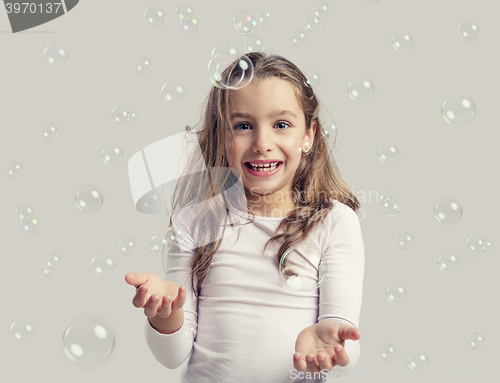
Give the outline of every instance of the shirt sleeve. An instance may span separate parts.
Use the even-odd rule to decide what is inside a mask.
[[[183,307],[184,319],[182,327],[174,333],[170,334],[162,334],[152,327],[148,318],[145,324],[145,336],[147,344],[157,361],[169,369],[174,369],[180,366],[190,355],[192,351],[197,332],[198,305],[191,284],[190,276],[191,266],[191,260],[195,246],[193,239],[189,234],[187,225],[181,219],[177,219],[172,225],[176,232],[184,233],[175,243],[170,246],[166,255],[166,268],[165,279],[186,287],[186,301]],[[191,249],[189,252],[184,249]]]
[[[324,282],[320,286],[319,313],[318,322],[329,319],[350,325],[359,328],[359,321],[361,308],[365,260],[364,246],[359,219],[353,209],[346,205],[336,201],[327,223],[327,246],[320,265],[320,273],[322,267],[328,266]],[[359,341],[345,340],[345,350],[350,359],[347,366],[335,366],[333,372],[347,372],[355,366],[360,356],[360,348]]]

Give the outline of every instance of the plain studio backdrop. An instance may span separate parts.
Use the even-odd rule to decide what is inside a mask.
[[[2,134],[0,141],[1,188],[2,306],[0,340],[1,380],[11,382],[51,381],[58,382],[160,381],[177,382],[186,362],[176,370],[168,370],[156,361],[144,341],[145,313],[131,304],[135,289],[123,280],[128,272],[150,271],[164,274],[159,255],[149,250],[149,240],[155,235],[164,235],[167,228],[166,216],[139,213],[134,207],[126,166],[131,156],[152,143],[183,131],[185,126],[197,123],[211,85],[206,71],[212,49],[225,42],[235,43],[243,54],[246,36],[233,27],[233,16],[240,11],[268,11],[273,17],[271,24],[261,26],[258,34],[265,43],[265,52],[283,55],[305,72],[316,71],[322,78],[317,90],[327,120],[333,118],[339,127],[335,155],[342,176],[361,201],[366,263],[361,321],[361,357],[355,369],[356,380],[414,376],[406,361],[410,353],[421,350],[429,357],[429,366],[422,371],[421,380],[452,377],[453,369],[463,379],[482,379],[498,370],[499,314],[496,295],[499,290],[498,164],[499,120],[499,2],[494,0],[382,0],[375,5],[362,0],[329,0],[330,13],[318,31],[308,33],[308,41],[301,47],[292,46],[290,34],[301,27],[316,1],[189,1],[201,26],[196,34],[182,32],[174,11],[181,2],[81,1],[70,13],[43,25],[12,35],[6,11],[0,9],[0,45],[2,49],[0,99]],[[66,328],[82,314],[96,314],[112,326],[116,342],[112,355],[99,366],[84,368],[69,360],[62,350],[62,336]],[[454,127],[443,119],[440,106],[449,95],[459,92],[473,99],[477,111],[470,122]],[[74,206],[75,193],[86,183],[101,188],[105,201],[99,210],[87,215]],[[464,213],[456,224],[445,225],[434,219],[434,205],[447,195],[460,201]],[[33,236],[22,231],[15,210],[22,204],[33,206],[42,228]],[[371,79],[375,94],[366,101],[354,101],[348,94],[348,83],[359,75]],[[186,88],[186,101],[171,105],[161,98],[160,89],[166,82],[178,82]],[[36,337],[27,343],[13,340],[9,326],[21,319],[36,326]],[[89,263],[99,254],[116,260],[117,272],[108,278],[94,274]],[[402,210],[395,216],[387,216],[374,195],[388,189],[397,196]],[[126,105],[140,117],[136,125],[122,126],[112,123],[111,112],[117,105]],[[51,66],[44,61],[43,52],[50,45],[63,46],[70,55],[67,65]],[[474,255],[465,248],[466,239],[479,234],[496,246],[490,254]],[[43,277],[40,264],[49,252],[61,254],[61,269],[51,278]],[[436,260],[444,252],[454,250],[463,256],[456,271],[442,272]],[[151,6],[162,7],[168,16],[165,24],[158,29],[145,23],[144,11]],[[465,19],[478,23],[482,33],[476,41],[466,41],[457,30]],[[392,35],[404,30],[414,38],[412,48],[399,52],[391,46]],[[109,165],[100,158],[103,147],[117,144],[124,152],[120,163]],[[389,164],[378,160],[378,147],[391,142],[399,149],[399,159]],[[394,282],[407,288],[407,299],[399,304],[389,303],[385,291]],[[127,236],[134,239],[138,248],[130,255],[121,254],[117,244]],[[153,64],[149,74],[139,74],[133,66],[139,57],[148,57]],[[60,129],[54,140],[43,140],[40,129],[50,121]],[[411,232],[416,243],[403,251],[395,240],[403,232]],[[10,178],[4,169],[12,161],[20,161],[24,172],[17,178]],[[468,344],[468,337],[476,331],[484,335],[485,345],[474,351]],[[391,362],[382,359],[379,349],[389,342],[398,350]]]

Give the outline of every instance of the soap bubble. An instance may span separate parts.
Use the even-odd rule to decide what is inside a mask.
[[[315,88],[319,85],[321,81],[321,77],[320,76],[317,72],[313,71],[311,71],[306,74],[305,75],[306,78],[305,85],[311,88]]]
[[[393,144],[389,143],[383,145],[379,147],[378,152],[378,157],[381,162],[386,163],[392,162],[396,160],[399,156],[399,151],[397,147]]]
[[[19,205],[17,209],[16,210],[16,215],[19,221],[25,219],[27,222],[35,217],[35,212],[33,208],[31,206],[27,205]]]
[[[111,258],[103,255],[98,255],[92,259],[91,264],[92,271],[99,276],[103,276],[108,277],[116,273],[116,265],[115,261]]]
[[[291,35],[290,36],[291,41],[294,46],[299,47],[303,45],[307,42],[307,33],[300,29],[296,29],[298,30],[293,31]]]
[[[319,287],[324,281],[327,275],[328,265],[326,261],[317,247],[311,243],[305,242],[285,252],[282,257],[280,263],[280,272],[282,284],[288,289],[292,291],[310,291]]]
[[[411,233],[407,232],[403,232],[405,233],[401,233],[397,238],[397,240],[398,246],[402,249],[407,249],[413,246],[414,242],[414,239]]]
[[[257,19],[253,15],[246,11],[239,11],[233,18],[233,23],[236,29],[243,34],[247,34],[251,33],[254,28],[258,27]]]
[[[182,4],[177,7],[175,13],[179,21],[183,20],[186,22],[190,21],[194,18],[195,12],[194,13],[194,8],[188,5]]]
[[[84,185],[79,189],[75,195],[75,206],[81,211],[85,213],[91,213],[97,211],[101,206],[103,202],[103,197],[102,193],[100,189],[94,186],[90,185]]]
[[[313,32],[319,30],[321,27],[321,20],[313,15],[308,15],[304,20],[304,26],[306,31],[309,32]]]
[[[114,145],[108,145],[102,150],[101,154],[103,161],[107,164],[113,164],[117,163],[121,161],[123,157],[123,153],[121,148]]]
[[[58,133],[58,129],[56,125],[52,123],[48,123],[41,127],[41,129],[42,137],[47,140],[51,140],[56,137]]]
[[[407,292],[405,287],[399,283],[395,283],[390,286],[386,289],[386,296],[387,300],[391,303],[395,303],[395,304],[403,302],[406,298],[407,296]]]
[[[459,255],[455,252],[451,251],[450,251],[443,253],[438,259],[438,266],[440,270],[445,272],[450,271],[456,270],[459,264],[460,259]]]
[[[49,46],[45,49],[43,54],[45,61],[48,65],[64,65],[68,63],[69,59],[69,55],[65,48],[58,46],[52,45],[54,46]]]
[[[35,234],[39,231],[41,227],[41,223],[40,222],[37,218],[33,217],[34,218],[25,218],[21,220],[20,224],[21,228],[25,233],[30,234]]]
[[[399,32],[395,34],[394,34],[392,38],[392,44],[394,48],[398,51],[403,51],[408,49],[412,46],[413,42],[413,38],[412,37],[409,33],[405,32]]]
[[[196,33],[200,30],[201,24],[199,20],[195,18],[190,19],[192,20],[186,20],[182,19],[180,22],[180,26],[183,31],[187,33],[192,34]]]
[[[482,236],[474,235],[475,236],[470,236],[466,241],[466,247],[470,252],[478,254],[488,253],[492,252],[493,248],[493,243],[488,240],[485,240]]]
[[[396,349],[394,345],[390,344],[385,344],[380,348],[379,352],[383,360],[388,361],[393,360],[396,355]]]
[[[126,238],[122,240],[121,240],[119,244],[119,249],[122,254],[127,255],[128,255],[134,252],[136,248],[136,244],[134,240],[131,238]]]
[[[250,36],[245,40],[244,45],[246,52],[262,52],[264,49],[264,43],[262,39],[258,36]]]
[[[89,315],[85,315],[80,317],[70,324],[63,334],[62,343],[63,351],[68,358],[75,363],[84,367],[95,366],[104,362],[111,354],[114,349],[115,343],[115,337],[111,326],[103,320],[97,317]]]
[[[149,58],[145,57],[141,57],[136,61],[135,65],[136,71],[141,74],[145,74],[149,72],[151,68],[152,64],[151,60]]]
[[[312,13],[315,17],[322,18],[327,18],[330,13],[330,9],[329,5],[325,2],[318,2],[316,3],[315,3],[312,9]]]
[[[155,190],[151,190],[151,191],[147,193],[139,199],[139,204],[138,204],[141,208],[141,210],[147,213],[153,213],[157,212],[161,204],[161,196],[159,192]]]
[[[322,131],[321,132],[323,136],[327,139],[329,139],[334,140],[336,137],[338,129],[334,121],[327,121],[323,123],[322,124]]]
[[[476,332],[469,336],[468,341],[469,346],[474,350],[478,350],[479,349],[483,346],[485,341],[484,336],[480,333]]]
[[[428,366],[429,362],[428,358],[426,354],[420,351],[416,351],[409,355],[407,361],[408,365],[411,370],[418,371],[425,369]]]
[[[23,321],[16,321],[11,325],[10,332],[13,339],[17,341],[30,341],[34,339],[36,334],[36,330],[33,324],[29,322]]]
[[[43,265],[47,268],[51,270],[57,270],[61,264],[61,257],[58,253],[52,252],[45,256]]]
[[[138,122],[138,116],[133,112],[129,111],[128,107],[122,106],[118,106],[113,109],[111,113],[111,118],[114,123],[121,125],[132,125]]]
[[[435,205],[434,210],[434,216],[437,221],[446,225],[454,224],[459,220],[462,214],[462,209],[461,205],[459,201],[453,198],[449,197],[444,197]]]
[[[253,78],[254,68],[252,61],[245,55],[240,56],[238,51],[237,51],[229,45],[224,45],[224,47],[219,49],[216,47],[212,53],[214,54],[208,65],[207,69],[211,83],[218,88],[237,89],[241,89],[250,83]],[[226,78],[223,77],[223,73],[229,66],[230,70]],[[229,52],[225,53],[222,50],[229,47]]]
[[[473,21],[465,20],[459,26],[458,30],[461,37],[468,41],[474,41],[478,39],[480,37],[481,33],[481,29],[478,23]]]
[[[475,104],[473,100],[469,96],[459,93],[454,93],[448,97],[443,101],[441,109],[442,115],[445,121],[449,124],[455,126],[461,125],[467,123],[474,117],[475,113]]]
[[[147,24],[151,26],[158,27],[160,27],[164,25],[166,21],[167,17],[165,12],[162,8],[154,7],[151,7],[147,8],[144,14],[144,18]]]
[[[162,254],[166,251],[168,244],[167,239],[163,236],[159,235],[157,236],[153,236],[150,241],[150,251],[157,253],[161,255]]]
[[[270,13],[266,11],[260,11],[256,14],[258,22],[262,25],[267,25],[272,21],[272,17]]]
[[[379,199],[379,204],[380,202],[382,208],[386,215],[391,216],[395,216],[400,210],[400,206],[396,196],[394,196],[392,192],[385,190],[384,190],[380,192]]]
[[[374,87],[372,82],[367,78],[363,76],[358,76],[349,82],[348,87],[348,93],[351,98],[356,101],[364,101],[368,99],[373,95],[374,91]]]
[[[168,103],[176,103],[183,102],[186,98],[186,92],[185,88],[181,85],[177,83],[167,83],[163,85],[161,91],[162,99]]]
[[[17,161],[12,161],[7,164],[6,169],[7,175],[11,178],[15,178],[19,177],[22,173],[23,171],[23,167],[21,163]]]

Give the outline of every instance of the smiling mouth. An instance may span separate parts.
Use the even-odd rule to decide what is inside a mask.
[[[245,162],[245,166],[251,170],[259,172],[266,172],[274,170],[275,170],[283,163],[280,161],[273,166],[264,166],[262,167],[258,166],[256,167],[252,166],[249,162]]]

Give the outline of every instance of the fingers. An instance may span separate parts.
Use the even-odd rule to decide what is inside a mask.
[[[186,300],[186,287],[184,286],[180,286],[178,290],[178,292],[177,296],[172,303],[172,310],[176,310],[182,307],[183,307],[184,304]]]
[[[156,316],[159,307],[162,302],[162,300],[157,294],[153,294],[150,298],[147,303],[144,307],[144,312],[146,316],[150,318]]]
[[[296,352],[294,355],[293,360],[294,368],[298,370],[299,371],[303,371],[305,370],[307,366],[305,360],[302,358],[300,353]]]
[[[344,347],[343,347],[339,345],[337,346],[335,346],[335,360],[338,365],[342,366],[346,366],[349,362],[349,358],[346,352],[345,351]]]
[[[342,328],[341,328],[339,332],[339,336],[341,340],[345,340],[348,339],[352,340],[356,340],[360,339],[361,335],[361,333],[359,329],[355,327],[350,326],[346,326]]]
[[[323,352],[319,352],[317,356],[318,364],[321,371],[325,370],[326,368],[329,372],[333,367],[333,365],[332,358]]]
[[[305,358],[302,358],[302,357],[300,353],[296,352],[294,355],[294,361],[293,359],[294,366],[298,371],[302,371],[306,369],[307,369],[308,372],[320,372],[318,365],[314,356],[312,353],[307,354]]]
[[[346,366],[349,362],[349,358],[345,350],[340,344],[334,347],[335,355],[332,357],[327,354],[323,352],[319,352],[316,357],[316,359],[312,353],[307,354],[303,359],[300,353],[296,352],[293,359],[294,368],[299,371],[303,371],[307,369],[308,372],[320,372],[326,370],[331,371],[335,365]]]
[[[156,312],[158,313],[156,314],[162,318],[166,318],[169,316],[170,316],[172,310],[171,305],[171,298],[168,296],[164,296],[161,301],[161,307],[160,311]]]
[[[145,273],[129,273],[125,276],[125,280],[128,284],[133,285],[137,287],[147,282],[147,274]]]
[[[138,308],[144,307],[146,303],[147,294],[148,290],[147,286],[142,285],[138,288],[132,302],[135,307]]]

